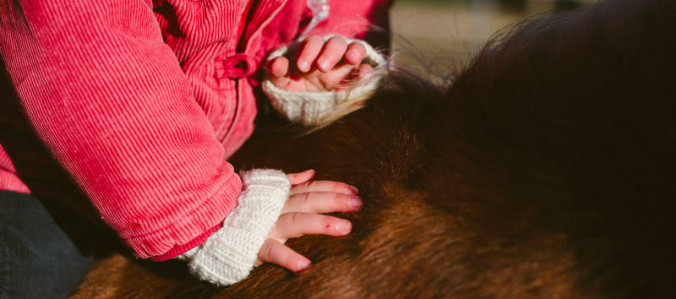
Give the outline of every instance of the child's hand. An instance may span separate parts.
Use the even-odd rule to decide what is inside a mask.
[[[291,58],[295,60],[292,65],[288,57],[281,56],[270,61],[269,68],[271,80],[277,87],[294,91],[321,91],[338,90],[349,86],[350,82],[362,77],[374,68],[368,64],[361,64],[366,54],[366,48],[359,42],[352,42],[348,44],[347,40],[341,36],[335,36],[326,41],[320,36],[310,36],[297,48],[296,53],[291,53]]]
[[[315,173],[312,169],[304,172],[287,175],[292,186],[289,197],[275,225],[258,253],[257,265],[264,262],[276,264],[294,272],[300,272],[308,268],[312,264],[310,260],[294,251],[284,244],[288,239],[310,234],[320,234],[334,236],[342,236],[348,234],[352,229],[351,223],[347,220],[331,216],[321,215],[321,213],[344,212],[352,212],[357,211],[362,207],[361,199],[356,196],[357,192],[356,188],[343,183],[331,181],[310,181]]]

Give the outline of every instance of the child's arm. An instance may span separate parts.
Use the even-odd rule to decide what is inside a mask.
[[[149,1],[107,0],[102,1],[11,1],[4,5],[3,17],[21,10],[24,20],[4,18],[0,32],[0,50],[28,120],[48,149],[98,209],[103,220],[118,232],[140,258],[150,258],[167,254],[176,245],[189,244],[217,226],[236,205],[242,184],[231,166],[222,159],[224,151],[203,111],[194,98],[192,89],[173,52],[164,42]]]
[[[265,176],[244,176],[252,180],[244,189],[263,191],[263,197],[246,204],[240,179],[233,171],[232,166],[223,160],[223,147],[215,137],[212,127],[194,98],[192,88],[171,49],[164,43],[150,5],[147,1],[106,0],[102,1],[15,1],[0,3],[0,52],[30,124],[49,150],[96,206],[105,222],[115,229],[139,257],[163,260],[179,255],[196,246],[201,247],[225,226],[222,219],[232,216],[239,221],[255,224],[266,221],[279,230],[269,236],[279,241],[306,232],[282,229],[299,227],[297,223],[276,222],[289,193],[289,181],[283,173],[271,181]],[[243,218],[232,212],[236,207],[255,206],[270,201],[275,196],[280,209],[271,214],[255,213]],[[261,253],[261,260],[280,264],[294,270],[300,270],[293,263],[294,258],[280,260],[276,248]],[[261,246],[253,249],[253,257],[247,269],[252,267]],[[317,195],[309,188],[307,198],[314,202]],[[345,190],[346,184],[330,182],[332,186]],[[268,230],[255,238],[267,239]],[[297,195],[292,192],[290,203],[296,202]],[[314,220],[329,216],[313,215]],[[292,213],[297,210],[284,210],[284,214]],[[310,228],[321,224],[312,222]],[[334,211],[330,209],[309,212]]]

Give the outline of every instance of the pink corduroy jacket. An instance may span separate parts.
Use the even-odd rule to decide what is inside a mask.
[[[0,52],[3,61],[0,113],[0,189],[33,194],[46,198],[87,197],[103,219],[124,239],[139,257],[162,260],[174,257],[203,242],[237,204],[242,183],[227,160],[252,133],[256,107],[253,91],[259,65],[269,51],[296,40],[313,15],[305,0],[158,0],[44,1],[18,0],[0,2]],[[331,0],[329,17],[312,30],[313,34],[335,33],[365,39],[371,25],[387,28],[387,3],[383,0]],[[381,39],[371,43],[384,46],[388,41]]]

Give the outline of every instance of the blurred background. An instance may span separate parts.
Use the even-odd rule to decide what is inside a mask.
[[[393,36],[393,52],[399,61],[419,69],[437,74],[447,75],[454,69],[458,69],[465,65],[482,46],[498,31],[527,17],[552,11],[562,11],[582,8],[599,1],[597,0],[396,0],[390,13]]]

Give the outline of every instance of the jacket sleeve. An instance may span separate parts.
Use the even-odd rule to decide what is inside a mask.
[[[354,1],[328,0],[329,8],[329,13],[326,19],[318,23],[307,35],[320,35],[337,34],[352,38],[365,40],[376,49],[387,50],[390,44],[389,21],[389,8],[392,2],[391,0],[364,0]]]
[[[163,256],[170,258],[190,249],[189,244],[205,240],[209,233],[216,231],[222,221],[236,205],[242,183],[231,166],[223,160],[224,149],[216,139],[212,127],[194,98],[192,90],[171,49],[164,43],[149,0],[53,1],[16,0],[0,2],[0,52],[27,117],[44,144],[90,199],[104,221],[117,231],[140,258]]]

